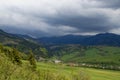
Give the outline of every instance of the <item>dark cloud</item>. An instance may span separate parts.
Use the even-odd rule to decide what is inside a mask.
[[[120,0],[99,0],[97,1],[102,2],[101,6],[103,6],[107,8],[112,8],[116,9],[120,8]]]
[[[94,32],[92,31],[97,32],[101,32],[108,31],[114,27],[112,27],[108,26],[107,23],[108,25],[108,19],[110,19],[103,16],[89,17],[77,16],[67,17],[63,17],[59,16],[59,18],[50,18],[48,19],[47,17],[46,22],[54,26],[57,25],[63,25],[67,26],[75,27],[78,29],[79,29],[80,32]]]
[[[119,6],[120,0],[60,0],[62,1],[54,0],[37,0],[36,2],[33,0],[23,0],[25,1],[19,0],[10,0],[6,2],[5,0],[1,0],[0,7],[0,28],[12,33],[25,34],[29,34],[29,35],[41,37],[42,36],[55,36],[69,34],[88,34],[105,32],[109,32],[120,33],[120,22],[119,24],[120,18],[120,4]]]

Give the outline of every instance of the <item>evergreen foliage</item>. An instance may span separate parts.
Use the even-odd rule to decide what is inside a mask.
[[[21,56],[19,52],[15,49],[14,48],[12,53],[13,57],[13,63],[17,63],[19,66],[22,62],[21,61]]]
[[[29,58],[28,59],[30,63],[30,65],[34,68],[32,69],[36,69],[36,60],[34,55],[32,51],[30,51]]]
[[[30,63],[33,67],[34,66],[35,69],[36,64],[34,55],[33,54],[31,50],[30,53],[29,58],[29,62],[27,61],[22,61],[22,59],[20,57],[20,52],[18,50],[6,47],[0,46],[0,80],[81,80],[79,76],[79,74],[74,74],[70,75],[73,77],[67,77],[69,76],[59,73],[57,73],[53,71],[51,71],[51,68],[47,68],[50,70],[47,70],[40,68],[36,70],[31,69],[31,66],[28,65],[30,61]],[[24,63],[20,65],[17,64],[21,62],[20,61]],[[83,79],[86,80],[90,80],[88,79]]]

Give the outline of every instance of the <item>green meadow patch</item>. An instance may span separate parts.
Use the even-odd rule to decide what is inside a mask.
[[[51,72],[57,75],[63,75],[70,78],[76,74],[77,75],[82,78],[78,79],[80,80],[119,80],[120,78],[120,71],[107,70],[97,69],[89,68],[77,67],[73,67],[67,66],[64,64],[59,64],[45,63],[37,63],[37,67],[39,67],[37,69],[41,71],[44,70]],[[75,79],[71,79],[69,80],[73,80]],[[83,78],[85,79],[82,79]]]

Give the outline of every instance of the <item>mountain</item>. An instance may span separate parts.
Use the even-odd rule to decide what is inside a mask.
[[[89,46],[90,45],[103,45],[116,46],[120,46],[120,35],[115,34],[111,33],[104,33],[95,35],[91,36],[87,36],[75,35],[69,35],[57,37],[45,37],[37,39],[38,41],[48,44],[77,44]]]
[[[0,30],[0,43],[3,45],[12,47],[16,48],[22,52],[28,53],[31,49],[35,54],[40,55],[41,55],[39,51],[38,51],[42,46],[40,44],[33,40],[27,37],[25,38],[24,36],[24,39],[22,35],[21,37],[19,34],[19,36],[15,34],[13,34],[7,33],[2,30]]]
[[[102,45],[115,46],[120,46],[120,35],[118,35],[111,33],[104,33],[102,34],[98,34],[94,36],[84,39],[84,41],[82,41],[83,45]]]
[[[45,37],[36,39],[38,40],[39,43],[39,41],[43,43],[50,44],[78,44],[84,40],[85,39],[91,37],[89,36],[85,36],[71,35],[65,35],[67,36],[54,37]]]

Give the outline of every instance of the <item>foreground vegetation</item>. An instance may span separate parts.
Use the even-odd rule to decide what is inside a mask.
[[[69,74],[64,73],[64,72],[60,73],[57,71],[61,71],[59,69],[56,71],[54,71],[54,66],[53,69],[48,67],[49,68],[43,69],[43,67],[41,65],[43,64],[41,63],[36,64],[36,62],[34,56],[32,52],[31,51],[29,56],[26,57],[26,56],[22,53],[21,53],[15,49],[14,49],[7,47],[0,46],[0,80],[89,80],[89,77],[86,75],[82,74],[82,75],[76,72],[74,73],[75,72],[70,72],[66,70],[65,72],[68,72]],[[25,56],[26,58],[26,60],[22,60],[25,59]],[[51,66],[53,66],[52,64]]]

